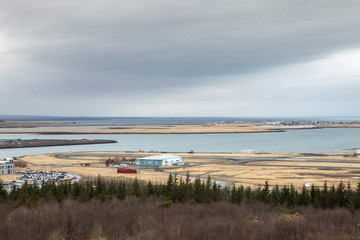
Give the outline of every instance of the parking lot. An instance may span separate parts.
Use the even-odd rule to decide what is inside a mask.
[[[23,171],[15,173],[20,175],[22,175],[18,177],[19,180],[33,182],[77,182],[79,181],[81,177],[77,175],[71,174],[65,172],[59,171],[50,171],[30,170],[25,170]]]

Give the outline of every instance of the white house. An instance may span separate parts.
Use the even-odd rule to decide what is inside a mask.
[[[164,166],[183,165],[185,163],[180,156],[170,155],[172,154],[167,154],[165,155],[160,155],[144,157],[138,158],[136,161],[136,165],[149,166]]]
[[[0,161],[0,175],[10,174],[14,174],[14,170],[15,164],[9,161]]]

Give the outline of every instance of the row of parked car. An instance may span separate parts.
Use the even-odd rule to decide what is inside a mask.
[[[25,170],[20,172],[16,172],[16,174],[22,175],[18,177],[18,179],[23,181],[40,182],[44,181],[45,182],[66,182],[79,181],[80,176],[75,175],[66,173],[67,172],[59,171],[51,171],[31,170]]]

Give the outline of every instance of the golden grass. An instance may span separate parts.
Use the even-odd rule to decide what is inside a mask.
[[[294,160],[292,161],[262,161],[250,162],[246,164],[249,165],[258,165],[262,164],[267,165],[285,165],[290,167],[293,166],[305,166],[324,167],[336,167],[340,168],[345,167],[343,166],[350,167],[359,167],[360,169],[360,161],[357,163],[345,163],[345,165],[344,164],[344,163],[324,162],[316,162],[298,161]]]
[[[326,179],[329,185],[336,184],[341,180],[348,182],[355,186],[358,181],[357,177],[360,177],[360,170],[352,169],[345,169],[342,167],[360,167],[360,163],[349,163],[313,162],[295,161],[310,157],[308,156],[305,157],[300,154],[245,154],[227,153],[229,154],[217,153],[212,154],[206,153],[196,153],[192,154],[184,153],[173,153],[175,154],[185,156],[184,160],[188,163],[209,163],[197,166],[184,166],[175,170],[178,175],[186,175],[187,171],[192,176],[199,176],[205,178],[209,175],[214,179],[235,183],[237,185],[249,185],[253,187],[264,183],[267,179],[271,185],[280,184],[278,185],[293,184],[297,188],[301,188],[304,183],[314,184],[320,187]],[[100,176],[114,178],[138,178],[140,180],[165,183],[168,177],[165,173],[176,172],[172,169],[164,168],[164,173],[141,170],[136,174],[117,174],[115,168],[105,168],[105,164],[98,162],[105,157],[96,157],[82,156],[76,157],[76,160],[58,159],[55,154],[45,154],[47,155],[26,156],[21,159],[28,163],[28,169],[39,170],[51,170],[64,171],[86,177],[95,177]],[[217,157],[271,157],[290,158],[290,160],[278,161],[272,161],[250,162],[244,165],[227,165],[219,164],[227,159],[186,158],[186,156]],[[341,154],[334,154],[327,156],[321,156],[311,157],[315,159],[319,158],[324,159],[357,159]],[[132,155],[129,152],[97,152],[105,154],[125,154]],[[81,168],[80,163],[91,162],[91,166]],[[159,153],[142,152],[141,155],[151,155]],[[323,166],[332,166],[337,169],[327,169]],[[3,175],[7,178],[14,180],[10,175]],[[263,164],[268,166],[254,166],[254,164]],[[139,152],[134,152],[133,155],[139,155]],[[285,167],[277,165],[289,165]]]

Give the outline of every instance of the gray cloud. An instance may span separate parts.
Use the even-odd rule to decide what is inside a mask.
[[[233,95],[228,88],[248,90],[242,94],[258,97],[255,99],[247,99],[247,105],[257,106],[259,99],[266,97],[268,102],[280,97],[294,99],[289,94],[276,92],[278,88],[292,80],[283,78],[270,82],[262,77],[246,77],[290,65],[300,64],[322,59],[335,53],[360,48],[360,20],[358,16],[359,1],[287,1],[283,0],[265,1],[182,1],[176,2],[160,0],[143,1],[61,1],[56,3],[43,0],[37,0],[29,2],[0,0],[0,34],[4,33],[4,47],[0,47],[0,64],[7,67],[0,70],[3,98],[8,98],[8,90],[17,88],[21,99],[32,99],[32,110],[40,114],[46,114],[47,103],[52,103],[54,114],[72,114],[76,110],[62,106],[63,102],[77,101],[78,104],[94,100],[100,109],[102,104],[123,105],[124,99],[131,100],[128,106],[137,109],[149,109],[148,104],[164,105],[163,112],[156,108],[155,114],[166,114],[175,106],[179,106],[205,109],[206,102],[214,106],[213,95],[203,92],[209,86],[225,86],[224,94]],[[208,107],[226,115],[235,115],[231,110],[224,111],[225,102],[216,108]],[[194,102],[189,94],[196,94],[193,90],[207,97],[204,102],[199,99]],[[22,108],[17,111],[3,106],[1,111],[21,114]],[[86,115],[93,112],[89,108],[79,107],[80,114]],[[309,95],[309,89],[304,88],[296,95],[303,96]],[[170,96],[177,97],[166,104],[160,102]],[[103,109],[101,115],[118,115]],[[118,108],[120,112],[135,114],[125,108]],[[241,106],[241,99],[234,97],[234,101]],[[267,83],[268,89],[256,87]],[[208,111],[196,113],[207,115]],[[349,91],[346,84],[344,91]],[[289,89],[294,93],[299,90]],[[187,113],[184,109],[180,115]],[[248,114],[252,114],[249,107]]]

